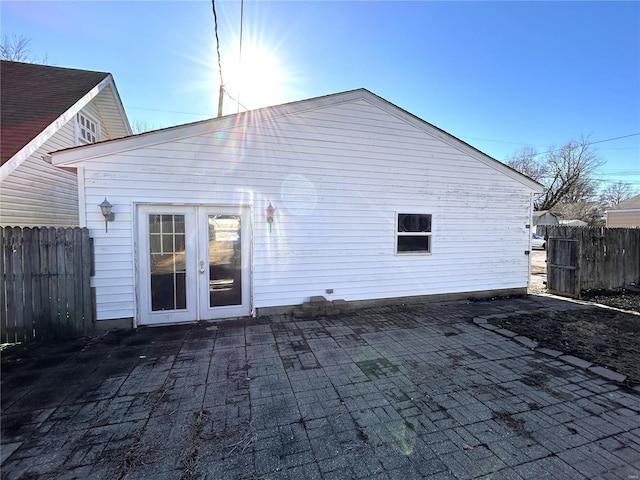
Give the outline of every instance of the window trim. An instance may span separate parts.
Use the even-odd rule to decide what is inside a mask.
[[[75,135],[76,145],[80,146],[83,145],[88,145],[99,142],[101,139],[100,123],[94,116],[85,111],[81,111],[76,113],[75,120]],[[82,133],[83,130],[87,130],[91,135],[92,133],[91,131],[81,124],[80,117],[83,117],[90,122],[96,125],[95,138],[94,142],[83,140]]]
[[[433,243],[432,239],[433,235],[433,214],[429,213],[402,210],[404,211],[395,211],[395,224],[394,247],[395,255],[405,256],[410,255],[414,255],[425,256],[432,255],[433,247]],[[399,215],[425,215],[430,217],[430,232],[399,232]],[[416,250],[418,251],[398,251],[398,238],[402,236],[410,236],[415,237],[420,236],[429,237],[429,247],[428,251]]]

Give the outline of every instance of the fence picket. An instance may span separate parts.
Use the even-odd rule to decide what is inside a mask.
[[[21,229],[14,228],[12,231],[11,245],[12,251],[12,274],[15,279],[15,284],[13,292],[13,314],[15,318],[14,323],[16,341],[22,342],[26,340],[26,328],[23,305],[24,299],[24,276],[22,260],[24,254]]]
[[[93,333],[94,322],[92,289],[90,285],[91,245],[88,229],[75,229],[0,227],[0,242],[2,249],[0,253],[0,271],[2,278],[0,289],[1,312],[0,323],[0,342],[28,342],[85,335]]]
[[[84,325],[81,289],[82,275],[77,273],[78,272],[77,265],[81,265],[82,260],[81,241],[81,232],[78,228],[71,231],[71,236],[70,243],[73,247],[70,253],[71,255],[71,264],[75,267],[74,274],[72,278],[72,287],[74,294],[74,300],[71,308],[74,313],[74,330],[84,332]]]
[[[26,228],[22,230],[22,237],[23,279],[23,320],[25,331],[25,341],[32,341],[34,337],[33,318],[33,273],[32,252],[33,244],[32,240],[33,232],[32,228]]]
[[[95,300],[95,289],[90,287],[90,280],[93,273],[93,263],[94,259],[93,250],[93,239],[89,238],[89,233],[87,229],[82,229],[82,250],[81,273],[83,289],[83,294],[82,307],[84,323],[84,329],[86,334],[94,331],[96,315]]]
[[[32,311],[32,320],[33,330],[36,336],[41,328],[41,319],[43,306],[42,293],[43,274],[41,268],[40,233],[39,229],[30,229],[31,233],[30,242],[29,258],[24,260],[30,262],[30,267],[32,278],[32,295],[31,299]]]
[[[580,271],[578,291],[604,289],[608,290],[617,289],[632,284],[640,285],[640,229],[589,227],[548,226],[544,235],[549,239],[556,238],[579,240],[581,246],[578,261]]]
[[[0,287],[0,343],[3,342],[7,332],[7,309],[6,307],[7,303],[6,299],[5,286],[7,282],[6,269],[5,254],[7,250],[4,243],[5,241],[4,228],[0,226],[0,240],[1,244],[0,257],[0,277],[2,281],[2,285]]]
[[[36,316],[36,324],[40,323],[39,336],[43,340],[51,338],[51,325],[52,314],[51,287],[50,285],[52,274],[51,266],[52,268],[50,241],[48,228],[43,228],[39,230],[39,247],[41,258],[40,268],[41,270],[41,293],[42,309],[40,315]]]

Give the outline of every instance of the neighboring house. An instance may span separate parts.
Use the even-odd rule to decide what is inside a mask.
[[[613,207],[609,208],[606,212],[606,227],[615,227],[640,228],[640,194],[639,194],[624,201]]]
[[[80,70],[2,60],[0,67],[0,226],[79,226],[78,184],[75,169],[69,171],[54,167],[45,161],[50,151],[131,135],[131,130],[112,76],[108,73]]]
[[[551,208],[551,212],[559,218],[561,224],[567,225],[567,222],[576,220],[584,223],[576,223],[572,226],[588,225],[589,224],[595,226],[601,223],[604,227],[604,213],[601,202],[591,202],[583,201],[585,202],[565,203],[560,203]]]
[[[533,197],[543,187],[447,133],[366,90],[360,89],[165,129],[113,141],[56,152],[52,156],[53,165],[77,169],[80,181],[81,218],[94,238],[96,303],[98,326],[107,327],[172,323],[289,311],[316,296],[365,304],[410,301],[436,295],[440,298],[458,298],[527,292]],[[106,199],[113,205],[113,221],[106,222],[98,205]]]
[[[572,220],[560,220],[560,225],[564,226],[579,227],[583,227],[588,226],[588,223],[581,220],[574,219]]]
[[[537,226],[544,227],[560,224],[557,215],[547,210],[541,211],[533,211],[533,220],[534,230],[538,233],[542,233],[543,229],[538,229]]]

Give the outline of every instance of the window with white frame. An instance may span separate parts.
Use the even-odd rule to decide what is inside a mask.
[[[81,145],[95,143],[100,140],[99,124],[94,118],[83,112],[79,112],[76,116],[76,144]]]
[[[420,214],[398,213],[397,218],[396,252],[400,254],[407,253],[420,253],[424,254],[431,253],[432,219],[432,214]]]

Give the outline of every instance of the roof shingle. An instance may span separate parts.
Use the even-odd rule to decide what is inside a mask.
[[[607,210],[611,211],[619,210],[634,209],[640,209],[640,194],[639,194],[625,200],[617,205],[612,207]]]
[[[24,63],[2,60],[0,64],[0,166],[4,164],[48,126],[109,75],[108,73]]]

